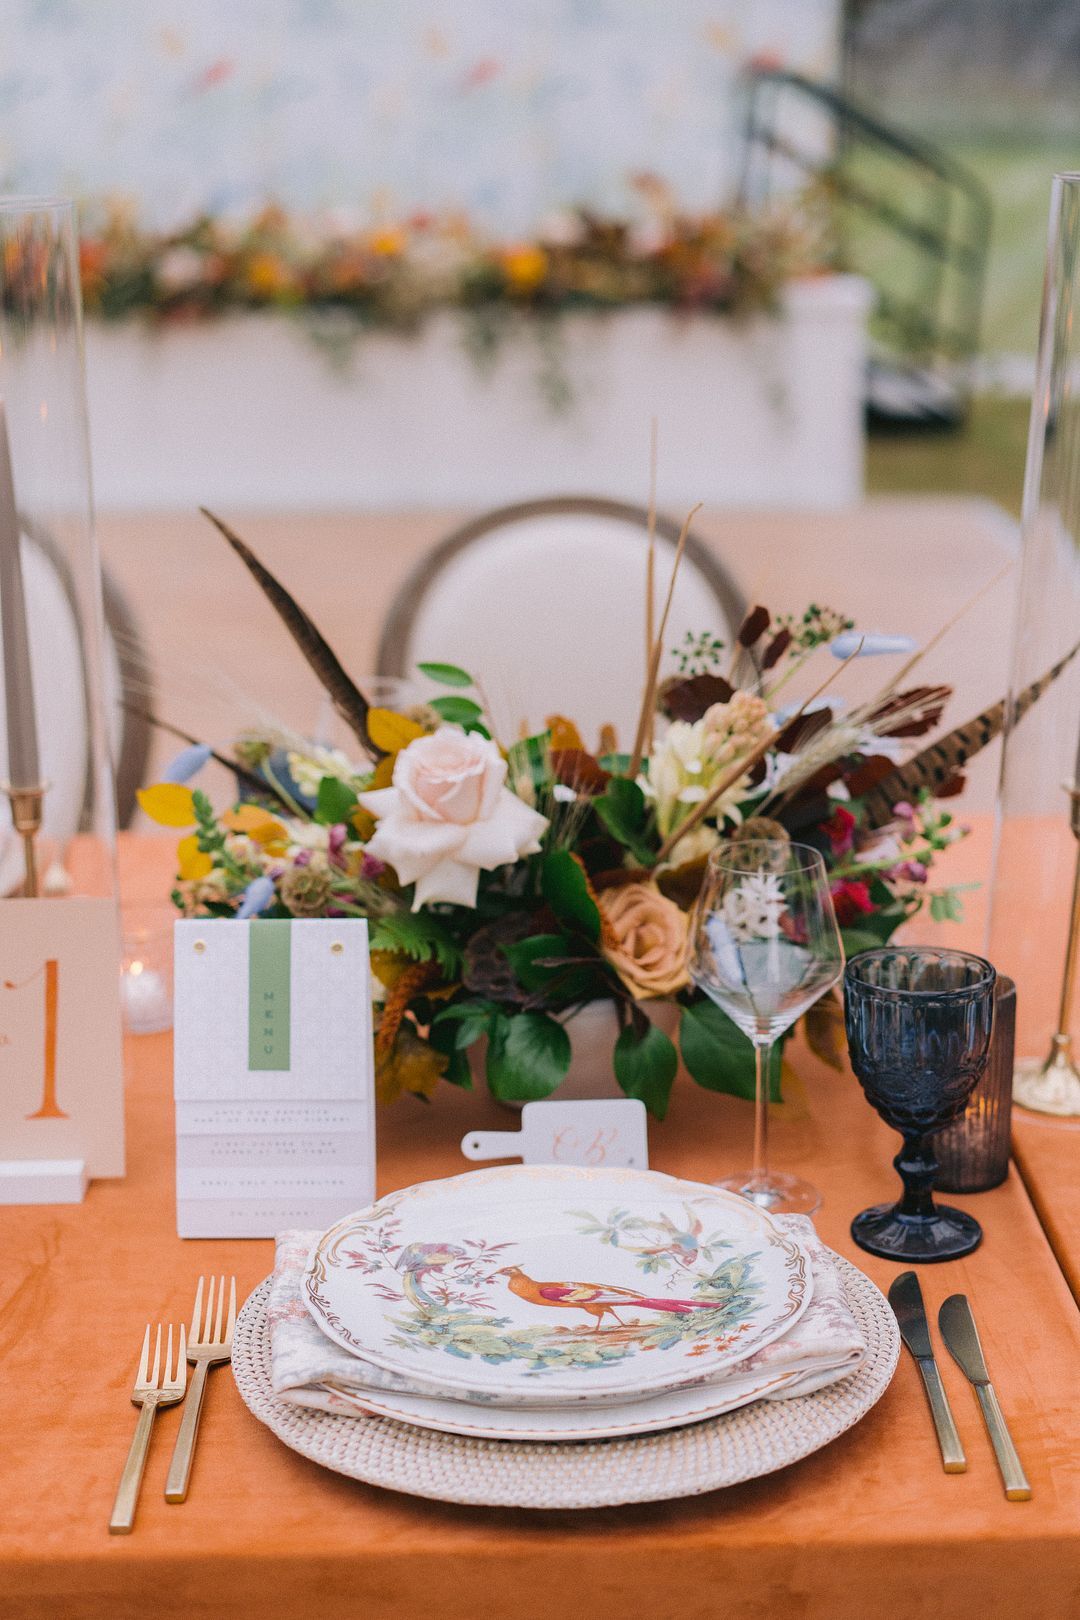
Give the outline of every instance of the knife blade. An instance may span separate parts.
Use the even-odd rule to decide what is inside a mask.
[[[945,1473],[958,1473],[966,1470],[966,1459],[934,1355],[920,1284],[915,1272],[909,1270],[896,1277],[889,1290],[888,1299],[898,1324],[902,1339],[913,1357],[921,1375],[934,1423]]]
[[[1003,1480],[1006,1498],[1011,1501],[1029,1500],[1032,1493],[1010,1434],[993,1385],[990,1379],[978,1333],[967,1297],[960,1294],[949,1297],[941,1306],[938,1319],[940,1331],[951,1355],[974,1386]]]

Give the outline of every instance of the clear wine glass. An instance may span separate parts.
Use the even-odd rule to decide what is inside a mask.
[[[690,962],[691,978],[753,1042],[756,1061],[754,1167],[718,1183],[770,1211],[780,1213],[811,1213],[822,1202],[818,1190],[801,1178],[771,1171],[768,1162],[768,1079],[773,1042],[842,976],[844,957],[822,854],[808,846],[777,839],[748,840],[724,843],[711,854],[694,914]]]

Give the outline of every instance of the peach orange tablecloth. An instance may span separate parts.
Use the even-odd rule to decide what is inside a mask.
[[[475,1620],[476,1615],[534,1620],[649,1616],[664,1620],[869,1620],[873,1617],[1074,1620],[1080,1606],[1080,1317],[1019,1177],[965,1204],[984,1221],[986,1243],[968,1259],[921,1272],[930,1307],[957,1289],[970,1294],[1000,1395],[1035,1491],[1029,1504],[1006,1503],[972,1393],[946,1355],[941,1366],[969,1455],[967,1474],[944,1476],[915,1368],[905,1357],[886,1396],[858,1427],[815,1456],[772,1477],[693,1500],[577,1514],[473,1510],[409,1499],[335,1477],[287,1450],[245,1411],[226,1371],[213,1373],[189,1501],[167,1507],[161,1493],[179,1413],[162,1413],[133,1536],[111,1539],[104,1528],[135,1413],[126,1399],[145,1320],[186,1316],[200,1271],[235,1271],[244,1293],[270,1271],[271,1242],[181,1242],[174,1234],[170,1038],[156,1035],[128,1042],[129,1172],[124,1181],[94,1184],[82,1208],[0,1209],[0,1616],[5,1620],[216,1620],[259,1612],[280,1619]],[[775,1158],[816,1180],[826,1195],[817,1223],[824,1238],[886,1287],[898,1268],[860,1254],[847,1235],[852,1213],[893,1191],[894,1138],[866,1105],[855,1082],[795,1052],[799,1084],[775,1128]],[[506,1125],[495,1104],[448,1089],[431,1107],[407,1100],[380,1119],[379,1189],[464,1169],[456,1144],[469,1125]],[[667,1123],[651,1128],[655,1167],[709,1179],[747,1156],[750,1108],[679,1082]]]

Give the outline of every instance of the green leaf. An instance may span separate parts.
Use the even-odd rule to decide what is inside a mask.
[[[395,912],[369,922],[370,949],[400,952],[420,962],[427,961],[434,957],[447,977],[454,977],[460,972],[462,961],[460,949],[438,919],[429,912],[403,911]]]
[[[569,1068],[571,1053],[570,1039],[562,1025],[546,1014],[538,1012],[523,1012],[511,1016],[496,1015],[493,1021],[487,1056],[487,1078],[492,1094],[503,1100],[538,1100],[548,1096],[561,1082]]]
[[[357,794],[349,785],[337,778],[326,776],[321,779],[318,788],[315,821],[323,825],[347,824],[358,803]]]
[[[656,853],[645,840],[647,812],[644,796],[638,784],[622,777],[614,777],[609,783],[605,793],[594,801],[594,808],[602,823],[611,836],[629,850],[642,865],[653,865]]]
[[[957,889],[948,889],[931,895],[930,900],[930,914],[933,921],[962,921],[963,910]]]
[[[463,1048],[469,1043],[462,1043],[458,1039],[460,1028],[452,1023],[432,1023],[428,1037],[430,1045],[447,1057],[448,1063],[441,1077],[462,1089],[473,1090],[473,1085],[471,1066]]]
[[[427,662],[418,664],[419,671],[433,680],[447,686],[464,688],[474,686],[473,677],[459,667],[451,664],[436,662]]]
[[[621,1032],[614,1047],[614,1067],[616,1076],[627,1095],[641,1100],[652,1115],[661,1121],[666,1113],[671,1090],[678,1068],[678,1054],[674,1044],[664,1032],[649,1022],[642,1034],[632,1021]]]
[[[428,704],[445,722],[466,727],[479,721],[483,712],[479,704],[468,698],[453,695],[432,699]]]
[[[463,1051],[488,1032],[492,1015],[496,1008],[493,1002],[481,1000],[472,1000],[457,1003],[439,1010],[432,1022],[430,1039],[444,1051],[452,1050]],[[441,1044],[435,1040],[436,1031],[440,1033]]]
[[[541,889],[545,899],[560,922],[583,933],[594,943],[600,939],[601,925],[599,909],[589,893],[587,879],[580,863],[568,849],[557,849],[548,854],[543,863],[541,875]]]
[[[549,1005],[561,1007],[577,1001],[592,1000],[611,992],[610,977],[612,971],[601,957],[582,961],[579,947],[567,935],[535,935],[503,948],[521,985],[533,994],[542,994]]]
[[[526,989],[532,991],[543,989],[559,971],[559,967],[550,964],[550,959],[557,959],[574,954],[574,948],[569,938],[561,934],[539,934],[503,947],[503,951],[509,961],[520,984]],[[536,958],[544,958],[548,965],[538,966]]]
[[[720,1008],[708,1000],[693,1001],[684,1007],[679,1032],[679,1043],[684,1063],[695,1081],[704,1088],[752,1099],[755,1094],[755,1061],[752,1043]],[[780,1100],[781,1042],[773,1045],[769,1077],[770,1100]]]
[[[840,929],[845,954],[848,958],[862,951],[879,948],[887,939],[889,935],[882,935],[876,930],[861,926]],[[893,921],[893,929],[906,919],[900,915]]]

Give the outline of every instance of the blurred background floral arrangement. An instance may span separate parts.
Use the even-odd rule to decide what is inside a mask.
[[[632,185],[646,209],[633,221],[580,207],[549,215],[534,236],[499,242],[461,213],[424,213],[361,228],[340,210],[320,218],[303,217],[269,205],[243,223],[205,213],[178,227],[159,231],[141,224],[129,206],[116,201],[88,223],[81,240],[82,281],[86,311],[109,321],[141,316],[163,321],[187,321],[243,311],[274,310],[347,319],[353,328],[414,332],[430,315],[447,310],[489,317],[498,311],[552,315],[571,310],[605,311],[636,303],[725,315],[771,308],[788,279],[823,268],[826,258],[821,226],[813,224],[812,211],[793,204],[696,212],[681,209],[669,189],[655,176],[638,175]],[[9,287],[36,270],[29,258],[6,266]]]

